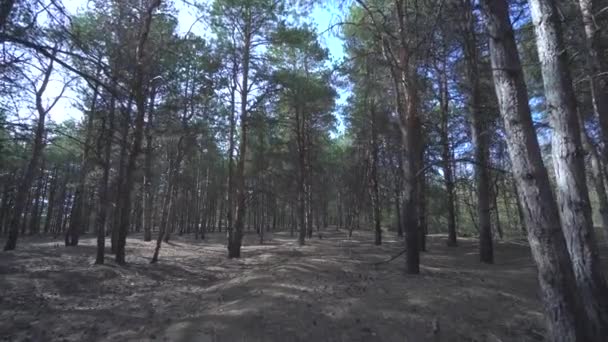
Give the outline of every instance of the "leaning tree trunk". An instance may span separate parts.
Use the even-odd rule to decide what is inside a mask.
[[[576,296],[576,286],[573,271],[564,236],[560,228],[559,212],[552,193],[547,171],[544,166],[529,107],[528,96],[506,0],[483,0],[482,5],[486,18],[486,28],[490,38],[490,56],[496,93],[498,99],[500,112],[504,123],[507,143],[517,189],[524,211],[529,240],[533,257],[538,269],[538,277],[545,309],[548,340],[556,342],[579,341],[585,340],[584,312]]]
[[[594,338],[599,341],[608,336],[608,288],[602,273],[597,244],[594,234],[591,209],[588,194],[580,133],[579,121],[577,116],[576,99],[568,66],[569,61],[563,40],[557,9],[553,1],[545,0],[530,0],[531,13],[535,28],[537,45],[543,79],[546,101],[552,127],[552,157],[556,176],[558,205],[559,204],[563,230],[573,264],[579,294],[587,313],[588,322]]]

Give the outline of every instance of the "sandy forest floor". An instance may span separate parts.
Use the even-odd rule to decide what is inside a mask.
[[[79,247],[65,248],[59,239],[29,238],[21,240],[17,251],[0,253],[0,340],[17,341],[311,341],[542,341],[544,330],[533,264],[526,245],[513,242],[496,244],[496,265],[482,265],[477,260],[477,245],[475,240],[461,240],[458,248],[446,248],[444,237],[430,236],[429,252],[423,254],[421,276],[406,275],[404,257],[378,265],[374,264],[402,251],[403,243],[389,232],[382,246],[374,246],[371,233],[357,232],[350,241],[345,232],[325,232],[322,240],[316,238],[300,248],[288,234],[273,234],[265,245],[258,245],[255,233],[246,237],[241,260],[227,260],[223,234],[212,234],[207,241],[194,241],[192,236],[176,237],[162,247],[159,264],[149,264],[155,242],[143,242],[140,236],[131,236],[127,244],[128,263],[126,267],[115,266],[111,254],[107,266],[94,266],[95,243],[92,237],[83,238]]]

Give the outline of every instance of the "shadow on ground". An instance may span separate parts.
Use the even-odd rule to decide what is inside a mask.
[[[388,232],[383,246],[374,246],[372,233],[356,232],[351,240],[344,232],[327,231],[321,239],[314,239],[300,248],[288,234],[276,233],[267,245],[258,245],[255,234],[247,235],[241,259],[227,260],[222,234],[209,234],[207,241],[194,241],[192,236],[175,237],[171,244],[163,244],[159,264],[149,265],[155,242],[143,242],[140,236],[129,237],[127,266],[119,267],[110,262],[103,266],[94,266],[95,240],[85,236],[78,247],[67,248],[48,238],[27,238],[21,242],[17,251],[0,253],[0,337],[12,341],[350,341],[541,341],[544,331],[537,291],[535,271],[526,244],[512,242],[496,244],[496,265],[482,265],[477,260],[476,240],[461,240],[458,248],[447,248],[442,236],[430,236],[429,252],[422,254],[422,275],[413,276],[404,274],[405,261],[402,256],[389,263],[379,263],[400,252],[404,243]]]

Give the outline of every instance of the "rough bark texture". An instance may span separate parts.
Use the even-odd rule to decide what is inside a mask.
[[[486,24],[490,42],[490,53],[494,83],[501,115],[504,123],[509,154],[513,165],[513,172],[518,192],[523,208],[531,251],[538,269],[538,277],[546,313],[548,332],[547,340],[556,342],[584,341],[585,331],[581,308],[575,296],[576,290],[574,275],[564,237],[560,228],[559,214],[550,186],[548,174],[543,163],[531,116],[523,73],[508,12],[508,3],[504,0],[483,0],[482,5],[486,18]]]
[[[557,9],[553,1],[543,0],[530,0],[531,13],[535,28],[537,45],[543,80],[547,107],[553,131],[552,138],[552,154],[557,186],[556,190],[563,230],[572,261],[579,293],[587,313],[589,326],[595,340],[599,341],[608,335],[608,289],[602,273],[593,227],[591,209],[585,175],[584,156],[581,142],[579,122],[577,115],[576,99],[568,66],[568,57],[563,40]]]

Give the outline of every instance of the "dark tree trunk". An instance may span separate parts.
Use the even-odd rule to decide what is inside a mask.
[[[15,197],[15,202],[12,215],[10,222],[8,238],[4,247],[4,251],[14,250],[16,247],[19,230],[24,213],[24,209],[27,205],[28,198],[32,184],[40,168],[39,164],[41,159],[44,146],[45,128],[45,124],[46,116],[51,108],[44,108],[42,99],[49,82],[53,69],[53,60],[51,60],[44,73],[44,77],[41,84],[40,88],[36,90],[36,109],[38,115],[34,133],[34,137],[32,147],[32,154],[24,173],[18,184]]]
[[[116,253],[116,263],[121,264],[126,264],[125,251],[127,234],[130,226],[131,203],[131,197],[134,186],[137,159],[141,151],[141,146],[143,138],[144,122],[146,110],[146,102],[145,51],[145,46],[147,42],[154,11],[160,6],[162,0],[153,0],[149,5],[145,14],[136,52],[136,69],[133,86],[134,97],[137,111],[134,122],[133,141],[130,151],[123,184],[119,192],[121,201],[120,222],[118,229],[118,233]]]
[[[451,156],[452,155],[449,137],[449,97],[447,73],[445,69],[446,65],[445,60],[442,65],[440,81],[440,102],[441,124],[440,135],[442,150],[442,161],[444,181],[446,192],[447,221],[448,233],[447,246],[453,247],[458,245],[456,227],[454,185]]]
[[[380,192],[380,184],[378,172],[379,156],[379,152],[378,131],[376,113],[375,104],[373,99],[370,104],[371,124],[371,190],[371,194],[373,215],[375,236],[375,245],[382,245],[381,215]]]
[[[98,185],[99,201],[99,211],[95,222],[97,239],[97,251],[95,264],[103,264],[105,261],[105,231],[108,214],[111,206],[109,192],[109,184],[111,161],[112,143],[114,135],[115,98],[113,95],[110,102],[110,109],[108,115],[102,119],[102,139],[98,142],[99,154],[103,156],[103,173]]]
[[[472,135],[475,148],[475,173],[477,192],[477,212],[479,232],[479,245],[480,261],[486,263],[493,263],[494,260],[490,205],[491,201],[491,185],[489,171],[489,152],[490,140],[489,123],[487,119],[487,114],[482,111],[481,104],[481,91],[479,83],[480,76],[478,68],[479,60],[478,56],[477,39],[475,32],[475,17],[471,1],[466,1],[466,26],[464,50],[465,52],[467,80],[469,89],[468,105],[471,117]]]
[[[600,125],[601,139],[603,143],[603,149],[601,154],[605,162],[608,161],[608,78],[602,74],[603,70],[601,60],[601,31],[596,20],[596,15],[605,10],[605,2],[596,0],[578,0],[579,6],[581,11],[586,41],[586,63],[592,98],[594,111],[599,120]]]
[[[155,96],[156,92],[154,88],[151,91],[150,102],[148,108],[148,118],[145,129],[146,143],[144,169],[144,178],[143,191],[144,195],[143,204],[143,211],[144,241],[152,241],[152,231],[154,223],[153,218],[154,195],[154,191],[152,186],[153,178],[152,166],[154,161],[153,132],[154,108]]]
[[[581,133],[581,140],[584,151],[588,158],[591,171],[591,180],[594,186],[596,194],[598,198],[598,203],[600,218],[599,224],[604,230],[605,237],[608,238],[608,198],[606,193],[606,189],[604,181],[604,176],[602,170],[602,164],[596,149],[586,131],[584,125],[584,121],[579,112],[578,111],[579,118],[579,122]]]

